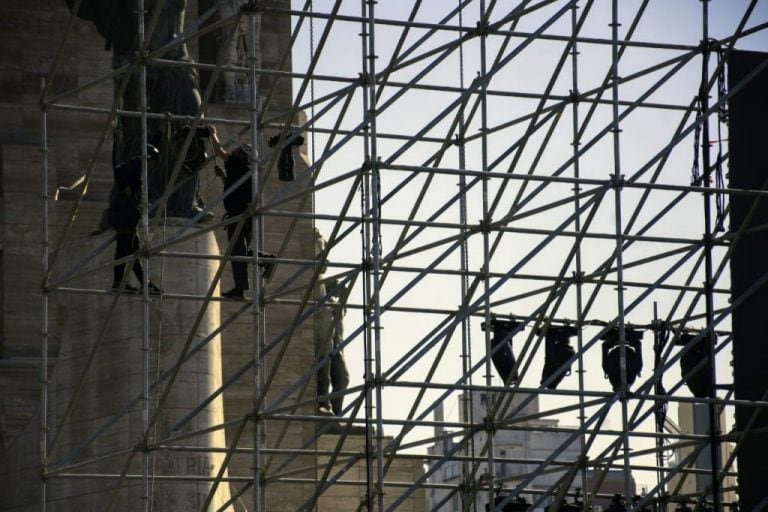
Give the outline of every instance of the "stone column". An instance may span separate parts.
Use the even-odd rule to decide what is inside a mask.
[[[70,399],[77,394],[77,386],[93,349],[97,345],[84,385],[66,422],[58,446],[54,447],[52,460],[73,463],[111,454],[115,455],[68,471],[96,475],[87,479],[62,478],[54,481],[50,497],[64,507],[58,510],[103,509],[118,492],[118,510],[140,510],[143,491],[141,477],[142,451],[134,453],[122,485],[116,490],[118,480],[108,476],[120,474],[143,434],[142,410],[143,368],[143,295],[122,295],[112,311],[115,294],[60,293],[59,307],[62,338],[59,358],[54,377],[53,425],[57,426]],[[166,290],[169,295],[151,297],[149,307],[149,382],[156,383],[158,376],[175,365],[187,342],[190,350],[199,349],[183,364],[166,397],[150,436],[150,440],[161,440],[172,434],[191,433],[222,424],[224,420],[223,402],[220,397],[212,401],[182,427],[177,426],[192,410],[222,385],[220,337],[216,336],[199,346],[220,324],[219,302],[211,302],[201,314],[203,302],[191,296],[204,296],[210,286],[218,264],[214,259],[152,258],[150,271],[153,281]],[[216,475],[224,456],[222,452],[196,451],[195,447],[226,448],[223,429],[163,444],[186,447],[184,451],[162,449],[149,451],[150,492],[155,510],[180,511],[200,509],[211,487],[207,479]],[[103,263],[107,266],[68,283],[67,287],[105,290],[111,283],[113,245],[99,250],[112,236],[111,232],[79,240],[67,246],[66,269],[74,268],[90,254],[96,253],[86,266],[92,269]],[[173,251],[198,255],[217,255],[219,250],[214,235],[208,232],[173,247]],[[168,383],[168,378],[150,392],[150,418],[154,413]],[[212,506],[214,511],[230,498],[229,485],[223,484],[218,487]],[[170,298],[170,294],[184,294],[184,298]],[[171,225],[166,232],[171,235],[177,228]],[[191,332],[200,314],[199,328]],[[139,285],[131,275],[134,287]]]

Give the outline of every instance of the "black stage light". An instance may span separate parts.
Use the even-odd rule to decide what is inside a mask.
[[[619,341],[619,327],[615,327],[603,335],[602,354],[602,367],[606,376],[610,382],[615,392],[621,390],[621,369],[620,365],[621,349]],[[628,388],[632,385],[640,373],[643,364],[642,359],[642,353],[640,341],[643,335],[642,331],[625,327],[625,338],[626,342],[624,346],[626,362],[626,383]]]
[[[581,488],[576,488],[576,490],[573,503],[569,503],[565,502],[561,503],[559,510],[562,512],[582,512],[584,509],[584,502],[581,493]],[[545,507],[545,512],[549,512],[554,505],[555,504]],[[588,509],[591,510],[591,507]]]
[[[691,349],[682,356],[680,360],[681,376],[694,397],[699,398],[711,398],[712,382],[712,369],[709,357],[708,337],[705,335],[698,340]],[[676,344],[683,346],[687,344],[699,334],[691,332],[683,332],[678,339]],[[692,374],[690,374],[697,365],[703,361],[705,361],[703,365]]]
[[[631,498],[632,508],[637,512],[652,512],[652,507],[648,504],[641,506],[643,507],[638,507],[638,504],[642,501],[643,497],[638,495],[636,495]]]
[[[562,366],[576,354],[569,342],[570,337],[575,336],[578,332],[576,328],[568,325],[563,326],[550,326],[545,333],[545,359],[540,383],[542,384],[554,374]],[[550,389],[556,389],[565,376],[570,374],[571,365],[569,363],[564,370],[545,386]],[[537,333],[541,335],[541,330]]]
[[[626,507],[625,501],[622,494],[614,494],[611,502],[605,510],[605,512],[626,512],[627,508]]]
[[[521,323],[511,320],[501,320],[493,316],[490,322],[490,327],[484,323],[480,325],[484,331],[489,328],[493,333],[493,337],[491,341],[492,359],[493,364],[505,385],[518,380],[518,375],[516,371],[513,371],[516,363],[511,343],[511,334]]]
[[[584,503],[583,499],[581,495],[581,488],[576,488],[576,492],[575,494],[573,503],[565,503],[561,506],[560,510],[563,512],[581,512],[585,510]]]
[[[701,512],[713,512],[713,506],[711,502],[700,502],[698,503],[691,499],[687,499],[687,500],[679,503],[675,509],[675,512],[694,512],[694,510]],[[733,507],[730,508],[733,510]]]
[[[486,512],[496,511],[497,512],[525,512],[532,506],[525,498],[518,496],[499,508],[497,508],[498,506],[507,496],[497,495],[494,499],[494,503],[492,507],[488,502],[485,506]]]
[[[559,508],[560,512],[583,512],[583,504],[564,503]],[[545,512],[549,512],[551,505],[544,508]]]
[[[559,509],[562,512],[583,512],[583,502],[576,502],[574,503],[562,503]],[[551,505],[544,508],[545,512],[549,512],[552,506]]]
[[[278,178],[282,181],[293,181],[295,177],[294,174],[294,167],[293,146],[300,146],[304,143],[304,139],[296,129],[291,129],[286,135],[284,139],[278,162]],[[268,139],[268,145],[273,148],[279,141],[279,134],[273,136]]]
[[[683,501],[678,504],[675,508],[675,512],[693,512],[692,508],[688,506],[689,502],[687,501]]]

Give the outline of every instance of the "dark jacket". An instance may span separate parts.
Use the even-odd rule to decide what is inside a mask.
[[[142,194],[141,179],[141,162],[139,158],[134,158],[122,164],[114,169],[114,187],[111,196],[107,214],[110,225],[117,231],[133,231],[137,226],[141,216],[141,198]]]
[[[244,212],[251,201],[252,192],[251,181],[251,177],[248,177],[239,185],[224,197],[224,206],[228,215],[233,216]],[[250,171],[248,164],[238,157],[230,154],[225,163],[226,173],[224,180],[224,185],[225,191],[231,187],[246,174]]]

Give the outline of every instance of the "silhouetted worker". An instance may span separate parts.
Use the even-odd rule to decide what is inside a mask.
[[[317,356],[318,360],[328,356],[329,360],[319,368],[317,378],[318,411],[319,415],[331,415],[342,416],[344,396],[336,396],[330,399],[322,398],[331,393],[340,393],[347,389],[349,382],[349,375],[344,358],[343,351],[339,348],[343,340],[343,318],[345,310],[343,304],[345,300],[345,288],[335,280],[328,280],[323,283],[318,282],[315,289],[316,300],[320,301],[325,300],[323,304],[318,304],[316,334]],[[325,249],[326,241],[317,228],[315,228],[315,252],[317,258]],[[327,268],[325,264],[321,270],[320,279]]]
[[[114,186],[110,199],[107,215],[110,224],[115,230],[116,234],[115,238],[116,244],[114,259],[118,260],[129,256],[138,251],[139,247],[137,228],[141,215],[142,180],[141,157],[136,156],[113,169],[114,177]],[[124,276],[125,268],[125,262],[114,265],[112,291],[117,291]],[[143,271],[139,260],[135,257],[132,269],[142,288],[144,280]],[[147,149],[148,165],[157,159],[158,151],[154,146],[148,145]],[[163,293],[151,280],[148,285],[149,292],[153,294]],[[141,290],[126,283],[124,287],[124,292],[135,293]]]
[[[211,126],[210,130],[212,145],[216,155],[225,160],[225,170],[224,174],[217,166],[217,173],[223,180],[226,194],[223,201],[226,212],[225,218],[230,218],[243,214],[247,209],[252,197],[251,176],[246,176],[250,171],[253,160],[253,150],[250,144],[242,144],[230,154],[223,147],[218,137],[215,127]],[[226,226],[229,242],[232,247],[231,256],[240,257],[246,257],[251,242],[252,228],[251,216],[247,216],[243,221],[240,232],[236,234],[238,222],[232,222]],[[222,297],[233,298],[244,298],[244,293],[249,287],[247,262],[230,260],[235,287],[222,293]]]
[[[230,154],[223,147],[218,137],[215,127],[210,126],[210,137],[215,154],[225,160],[225,173],[217,166],[216,171],[218,176],[222,178],[224,183],[225,195],[223,203],[226,211],[225,218],[230,218],[243,214],[247,210],[252,197],[251,175],[245,176],[250,172],[253,161],[253,151],[250,144],[242,144]],[[238,222],[232,222],[226,226],[229,242],[232,247],[231,256],[244,257],[248,255],[252,232],[252,220],[250,215],[243,220],[240,232],[236,235]],[[230,262],[234,281],[234,287],[222,293],[222,297],[243,299],[245,290],[249,289],[248,270],[248,264],[244,261],[237,261],[231,258]],[[264,266],[264,276],[268,277],[272,265]]]

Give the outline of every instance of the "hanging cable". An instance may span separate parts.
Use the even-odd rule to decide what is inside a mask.
[[[701,136],[701,125],[702,111],[700,97],[696,99],[696,115],[694,123],[695,124],[693,146],[694,149],[693,154],[693,160],[691,172],[691,185],[695,186],[701,184],[701,179],[699,157],[699,152]]]
[[[669,326],[665,323],[660,321],[656,321],[654,331],[654,371],[662,365],[662,361],[663,351],[667,344],[669,336]],[[668,400],[657,399],[655,405],[657,429],[659,433],[663,432],[664,426],[666,420],[668,405]],[[663,385],[662,376],[656,379],[654,386],[654,391],[657,396],[666,396],[667,392]]]
[[[726,99],[727,91],[727,84],[724,61],[724,50],[719,44],[716,51],[718,75],[717,78],[718,100],[719,105],[718,112],[717,135],[718,154],[715,162],[716,214],[716,220],[714,228],[715,232],[721,232],[725,231],[724,223],[726,218],[725,193],[725,185],[723,165],[724,160],[723,149],[723,139],[722,128],[728,121],[728,115],[727,102],[722,100]]]
[[[700,94],[696,101],[696,114],[694,136],[694,146],[691,185],[702,185],[702,178],[700,166],[700,149],[707,152],[710,146],[716,142],[718,147],[718,153],[714,164],[715,186],[716,221],[714,227],[714,232],[721,232],[725,230],[724,225],[726,214],[725,183],[723,165],[724,160],[722,126],[728,122],[727,102],[723,101],[727,94],[727,83],[724,62],[724,51],[715,39],[709,39],[705,44],[709,46],[716,46],[717,67],[718,71],[717,79],[718,101],[720,105],[718,109],[717,137],[716,141],[706,141],[706,147],[702,148],[701,144],[702,118],[704,114]],[[701,88],[707,85],[702,83]]]
[[[315,51],[314,34],[314,19],[313,0],[309,0],[309,7],[310,14],[309,25],[309,31],[310,39],[309,43],[310,47],[310,58],[314,58]],[[311,118],[314,124],[315,114],[315,87],[314,74],[309,76],[310,86],[310,97],[311,101],[310,112]],[[310,133],[311,147],[311,161],[314,165],[315,159],[315,131],[313,127]],[[312,209],[314,214],[314,194],[312,194]]]
[[[309,55],[310,59],[315,59],[314,24],[314,4],[313,0],[309,0],[308,7],[310,15],[309,20]],[[315,85],[313,75],[309,75],[310,105],[310,114],[313,124],[315,119]],[[319,321],[314,321],[314,337],[315,361],[320,358],[318,342],[319,336],[321,335]],[[310,206],[312,213],[312,226],[315,233],[317,229],[315,216],[316,212],[315,194],[310,194]],[[313,165],[316,160],[315,155],[315,149],[316,145],[314,128],[310,131],[311,159],[310,165]],[[321,460],[318,451],[318,444],[315,444],[314,461],[316,467],[320,467]],[[317,238],[313,245],[314,249],[315,269],[317,269],[319,255],[318,253]],[[315,426],[316,435],[319,435],[324,424],[317,422]],[[315,380],[315,397],[320,396],[320,391],[317,377]],[[317,308],[317,293],[314,293],[313,299]],[[316,282],[315,287],[319,286]],[[317,408],[320,405],[318,401]]]

